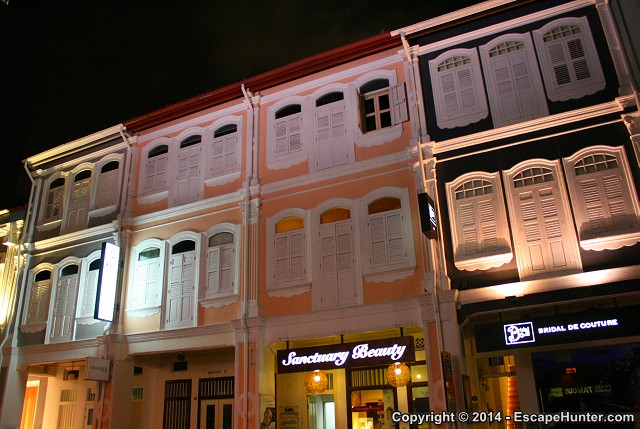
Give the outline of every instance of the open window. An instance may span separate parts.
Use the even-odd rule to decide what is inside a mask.
[[[359,88],[360,126],[362,132],[365,133],[383,129],[396,125],[408,120],[408,114],[405,89],[403,84],[390,86],[389,79],[378,78],[370,81],[366,83]]]

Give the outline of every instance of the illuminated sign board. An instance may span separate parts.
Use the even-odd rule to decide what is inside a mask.
[[[318,369],[332,369],[390,364],[396,362],[412,362],[416,359],[413,344],[413,337],[406,336],[396,338],[312,347],[281,350],[277,351],[278,373],[288,373],[312,371]]]
[[[637,322],[637,315],[640,310],[640,306],[633,306],[608,309],[596,310],[515,321],[489,324],[480,324],[475,327],[476,350],[480,352],[559,344],[636,335],[640,334],[640,326]]]
[[[426,193],[420,193],[418,196],[418,201],[422,232],[429,238],[433,239],[437,238],[437,219],[434,200]]]
[[[113,317],[115,305],[118,272],[119,266],[119,247],[111,243],[105,242],[102,247],[102,252],[101,265],[99,271],[99,276],[97,294],[97,300],[95,308],[94,318],[109,322],[113,321]]]

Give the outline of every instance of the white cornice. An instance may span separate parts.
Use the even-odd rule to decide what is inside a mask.
[[[31,249],[33,253],[37,253],[43,251],[59,247],[66,245],[75,244],[81,245],[96,239],[101,240],[106,236],[115,233],[116,229],[114,223],[107,223],[109,224],[102,225],[63,235],[44,240],[38,241],[31,244]]]
[[[219,206],[227,205],[236,202],[242,201],[242,196],[238,193],[231,193],[219,196],[204,200],[182,205],[175,207],[157,211],[147,214],[138,216],[132,219],[132,226],[137,227],[150,223],[162,221],[167,220],[165,219],[186,215],[193,212],[210,209]]]
[[[135,144],[143,144],[151,140],[173,134],[194,126],[199,126],[205,122],[212,122],[219,118],[230,115],[236,115],[247,110],[242,97],[237,99],[240,104],[234,105],[226,108],[202,115],[197,116],[188,120],[171,125],[155,129],[151,132],[147,134],[141,134]]]
[[[527,15],[486,27],[454,37],[444,39],[437,42],[419,47],[418,54],[421,55],[443,49],[449,46],[454,46],[466,42],[478,39],[496,33],[505,31],[507,29],[515,28],[529,23],[538,21],[549,18],[594,4],[593,0],[576,0],[574,1]],[[511,0],[497,2],[487,2],[462,10],[450,15],[456,15],[454,19],[441,19],[448,16],[447,14],[439,18],[435,18],[433,24],[421,27],[411,32],[417,32],[449,22],[452,20],[462,18],[471,14],[460,15],[459,12],[463,12],[468,9],[473,9],[473,13],[482,12],[481,6],[489,4],[492,9],[494,3],[498,6],[514,2]],[[425,21],[427,23],[433,20]],[[405,34],[411,34],[406,31]],[[398,33],[403,30],[398,30]]]
[[[125,150],[128,146],[128,144],[124,142],[120,142],[120,143],[98,151],[93,152],[81,157],[77,157],[65,163],[59,164],[45,170],[37,170],[33,172],[34,178],[45,176],[52,174],[59,171],[67,171],[72,169],[72,168],[85,162],[89,162],[94,163],[107,155],[121,150]],[[52,160],[56,158],[52,158],[51,160],[47,160],[47,162]]]
[[[29,365],[47,363],[52,363],[73,360],[83,360],[88,356],[97,356],[99,345],[98,339],[83,340],[64,342],[49,344],[24,346],[18,347],[19,357],[19,367],[24,368]]]
[[[428,143],[433,144],[433,153],[438,154],[494,141],[537,131],[561,126],[567,124],[575,123],[579,121],[615,113],[621,113],[628,101],[627,98],[634,98],[631,96],[625,96],[610,102],[548,116],[541,118],[512,125],[498,128],[478,133],[471,134],[448,140]]]
[[[26,159],[26,162],[32,167],[36,167],[40,164],[52,161],[58,158],[72,154],[79,151],[115,138],[121,138],[120,131],[124,132],[124,128],[122,124],[118,124],[109,128],[56,147],[33,156]]]
[[[262,188],[263,195],[267,195],[296,187],[301,187],[331,179],[359,173],[378,168],[396,164],[402,162],[409,162],[412,158],[409,150],[406,150],[388,155],[331,168],[304,176],[298,176],[269,184],[265,184]]]
[[[402,63],[402,57],[396,53],[387,57],[355,67],[350,67],[343,71],[331,74],[291,87],[286,87],[285,89],[268,94],[263,96],[261,100],[262,104],[268,104],[287,97],[292,96],[299,95],[308,91],[314,89],[336,82],[340,82],[349,78],[366,72],[397,63]]]
[[[586,272],[542,279],[525,281],[460,291],[458,303],[462,305],[466,305],[480,302],[496,300],[502,300],[509,296],[514,296],[518,297],[526,295],[577,288],[593,286],[623,281],[638,279],[640,278],[640,265],[622,267],[597,271]]]

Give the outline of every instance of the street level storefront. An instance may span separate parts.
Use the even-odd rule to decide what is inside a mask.
[[[476,324],[474,334],[477,357],[477,368],[482,400],[479,405],[489,408],[493,405],[505,414],[517,409],[539,412],[556,412],[560,411],[613,413],[632,412],[640,416],[640,326],[637,322],[640,306],[626,306],[583,310],[544,316],[523,318],[495,323]],[[514,382],[517,390],[513,389]]]
[[[314,346],[299,347],[291,343],[287,347],[277,350],[276,399],[276,416],[279,428],[332,429],[342,427],[357,429],[388,429],[397,427],[390,418],[393,411],[429,411],[429,400],[426,365],[422,339],[410,335],[388,338],[378,338],[374,335],[362,335],[362,340]]]

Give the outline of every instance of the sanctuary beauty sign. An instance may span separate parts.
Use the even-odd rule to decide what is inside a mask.
[[[376,340],[311,347],[282,350],[277,351],[278,373],[306,372],[321,369],[327,370],[332,369],[390,364],[396,362],[411,362],[415,360],[415,354],[413,344],[413,337],[406,336],[389,339]]]

